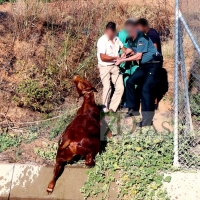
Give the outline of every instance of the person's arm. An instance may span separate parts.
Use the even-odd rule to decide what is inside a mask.
[[[122,63],[122,62],[131,61],[137,61],[142,59],[143,53],[146,53],[148,49],[148,42],[145,38],[141,38],[138,42],[136,53],[132,56],[131,56],[128,58],[123,59],[119,60],[117,60],[116,65],[118,65]]]
[[[127,51],[125,52],[127,56],[129,54],[134,54],[133,50],[129,48],[125,50]]]
[[[127,50],[124,46],[122,49],[123,54],[122,52],[121,57],[122,58],[126,58],[126,50]]]
[[[141,59],[143,54],[144,53],[137,53],[132,56],[128,58],[126,58],[125,57],[124,62],[129,61],[137,61]]]
[[[134,53],[132,49],[128,48],[127,48],[121,56],[121,58],[126,58],[127,55],[133,55]]]
[[[123,53],[125,53],[127,49],[124,47],[121,48]]]
[[[157,50],[158,50],[158,46],[157,43],[153,43],[156,49]]]
[[[122,63],[122,62],[133,61],[137,61],[141,59],[143,54],[144,53],[137,53],[132,56],[128,58],[125,58],[117,60],[118,61],[114,64],[117,65],[118,65]]]
[[[118,57],[109,56],[105,54],[100,53],[100,57],[103,62],[109,62],[117,60]]]

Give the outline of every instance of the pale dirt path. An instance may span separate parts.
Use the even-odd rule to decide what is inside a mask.
[[[164,189],[165,187],[169,196],[170,200],[199,200],[200,198],[199,186],[200,184],[200,171],[194,172],[183,172],[179,171],[181,172],[175,172],[170,174],[171,178],[172,178],[170,183],[164,183]]]

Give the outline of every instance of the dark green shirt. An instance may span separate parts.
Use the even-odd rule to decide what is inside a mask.
[[[126,87],[126,82],[128,79],[135,71],[138,67],[138,64],[137,63],[133,61],[134,62],[129,62],[129,63],[127,66],[125,62],[121,63],[120,65],[121,73],[125,74],[124,75],[123,77],[124,79],[124,84]],[[127,34],[126,30],[122,30],[116,35],[118,36],[120,40],[123,44],[125,48],[128,48],[128,32]],[[122,51],[121,52],[122,54]]]
[[[136,55],[136,53],[143,53],[142,58],[140,62],[142,64],[144,64],[152,60],[153,60],[153,55],[156,54],[157,51],[152,41],[151,40],[145,33],[138,31],[138,32],[137,36],[135,40],[133,40],[130,38],[128,38],[128,48],[132,49]]]
[[[128,40],[127,42],[128,35],[127,31],[123,29],[123,31],[122,29],[119,33],[118,31],[117,37],[118,36],[120,40],[123,44],[125,48],[128,48]]]

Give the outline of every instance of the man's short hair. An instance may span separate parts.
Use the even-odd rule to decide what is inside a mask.
[[[114,32],[116,32],[116,24],[113,22],[108,22],[107,26],[106,24],[106,29],[110,29]]]
[[[128,25],[132,26],[136,26],[136,22],[135,19],[131,18],[130,18],[126,20],[125,25],[126,26],[130,26]]]
[[[137,20],[136,24],[139,25],[140,25],[144,27],[148,27],[149,25],[149,24],[148,20],[144,18],[139,18],[141,19]]]

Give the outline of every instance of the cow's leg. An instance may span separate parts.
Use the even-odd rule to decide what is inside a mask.
[[[94,153],[88,153],[90,154],[86,155],[85,165],[90,166],[94,166],[95,164],[95,160],[94,162],[95,157],[96,156],[92,154]]]
[[[48,195],[49,194],[51,194],[52,193],[55,186],[57,180],[62,173],[64,169],[64,163],[62,162],[56,162],[56,164],[54,168],[54,173],[53,178],[50,182],[47,188]]]
[[[54,168],[54,173],[53,177],[48,186],[47,189],[48,194],[51,194],[52,193],[55,186],[57,180],[63,172],[64,170],[65,163],[66,161],[70,161],[74,156],[74,154],[71,150],[71,149],[68,148],[64,150],[60,150],[58,149],[56,160],[56,164]]]
[[[92,147],[90,151],[86,156],[85,165],[90,166],[94,166],[95,164],[95,157],[100,150],[100,140],[98,139],[94,139],[90,141],[92,145]]]

